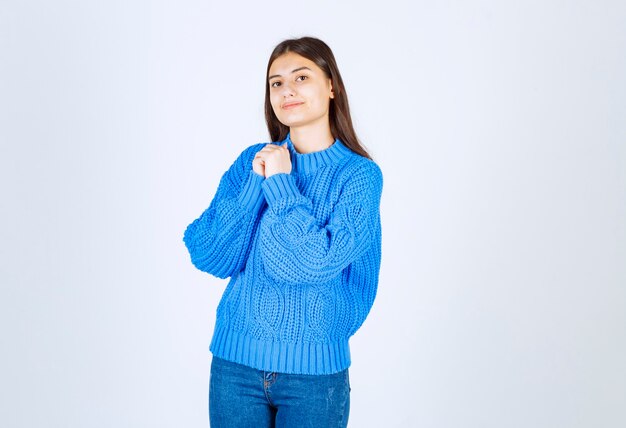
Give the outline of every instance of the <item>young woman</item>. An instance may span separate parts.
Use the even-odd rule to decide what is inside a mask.
[[[305,37],[282,41],[268,59],[265,114],[272,143],[253,144],[243,151],[223,176],[211,204],[185,231],[183,239],[196,268],[221,278],[231,277],[217,308],[216,324],[210,347],[213,356],[210,375],[209,410],[211,427],[346,427],[348,418],[350,389],[348,371],[351,362],[348,340],[364,322],[376,295],[381,256],[381,229],[379,209],[382,186],[382,172],[359,143],[352,125],[346,92],[331,49],[318,38]]]

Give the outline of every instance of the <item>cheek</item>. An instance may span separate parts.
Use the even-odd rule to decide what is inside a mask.
[[[325,91],[325,88],[321,87],[316,88],[311,88],[311,92],[306,95],[316,107],[322,108],[329,103],[329,98]]]
[[[270,103],[275,113],[278,113],[280,110],[280,99],[279,99],[275,96],[270,95]]]
[[[311,101],[311,106],[314,110],[319,111],[326,110],[328,107],[328,100],[324,99],[323,97],[318,95],[313,99]]]

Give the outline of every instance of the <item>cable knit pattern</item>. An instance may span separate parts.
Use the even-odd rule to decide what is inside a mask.
[[[289,135],[284,141],[269,144],[286,143],[291,155],[292,173],[273,175],[266,179],[252,171],[252,158],[265,144],[247,147],[223,176],[213,199],[206,211],[186,228],[183,238],[195,267],[221,278],[231,277],[217,309],[217,318],[210,350],[215,356],[266,371],[305,374],[328,374],[338,372],[350,366],[349,339],[361,326],[370,310],[376,294],[381,258],[381,229],[379,209],[383,182],[382,173],[376,163],[353,152],[337,139],[328,149],[308,154],[297,153]]]

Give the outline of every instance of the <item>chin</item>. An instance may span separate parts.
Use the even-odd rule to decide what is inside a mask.
[[[276,115],[277,119],[285,126],[290,127],[299,127],[307,125],[315,122],[320,120],[321,116],[319,117],[315,115],[301,114],[286,114]]]
[[[285,126],[290,127],[301,126],[307,123],[307,121],[288,119],[282,118],[278,118],[279,121]]]

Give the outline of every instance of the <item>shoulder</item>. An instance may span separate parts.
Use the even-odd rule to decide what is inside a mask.
[[[345,166],[345,175],[352,180],[366,181],[379,187],[382,187],[383,179],[382,171],[379,165],[373,160],[355,153],[354,153],[349,156]]]
[[[238,157],[238,159],[247,160],[252,160],[258,151],[259,151],[269,143],[268,143],[262,142],[264,143],[258,143],[250,145],[243,150]]]
[[[375,202],[379,201],[382,193],[383,181],[382,171],[378,164],[372,160],[355,153],[353,153],[346,157],[339,168],[339,172],[334,179],[338,193],[341,197],[360,202],[371,201]]]
[[[252,168],[251,163],[255,156],[257,152],[261,150],[267,143],[256,143],[258,144],[253,144],[243,149],[232,163],[231,168],[242,170],[250,169]]]

